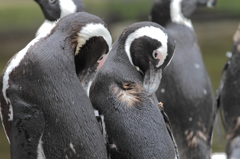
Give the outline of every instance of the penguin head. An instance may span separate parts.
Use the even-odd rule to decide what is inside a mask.
[[[154,0],[154,2],[152,6],[151,11],[149,18],[149,20],[157,23],[164,26],[171,20],[170,12],[170,8],[171,0]]]
[[[182,13],[184,17],[189,18],[194,12],[198,7],[211,7],[211,8],[215,6],[217,1],[218,0],[181,0],[181,7]],[[175,1],[180,1],[178,0],[172,0]]]
[[[140,22],[132,25],[127,28],[123,33],[120,38],[125,39],[125,51],[129,59],[130,63],[134,66],[138,68],[144,73],[149,69],[150,65],[151,65],[156,69],[162,69],[162,70],[168,65],[171,60],[172,59],[175,47],[175,43],[172,37],[168,33],[166,29],[165,29],[161,26],[155,23],[151,22]]]
[[[51,21],[55,21],[71,13],[79,12],[81,11],[85,11],[85,9],[84,5],[81,0],[35,0],[39,5],[40,6],[42,11],[44,15],[46,20]]]
[[[173,39],[162,26],[152,22],[139,22],[141,23],[136,23],[130,26],[124,31],[120,37],[124,41],[125,51],[128,57],[130,63],[140,72],[144,75],[144,86],[149,94],[150,95],[155,92],[158,87],[160,83],[162,70],[169,64],[173,56],[174,51],[175,47],[175,43]]]
[[[195,0],[197,1],[197,5],[200,6],[206,6],[211,8],[215,6],[217,2],[217,0]]]
[[[74,57],[76,73],[80,80],[85,90],[88,92],[91,82],[97,70],[103,63],[111,47],[112,42],[112,38],[110,33],[105,23],[98,17],[85,12],[80,12],[71,14],[64,17],[60,20],[50,34],[55,34],[62,35],[67,38],[64,40],[71,49],[71,52]]]
[[[191,27],[191,25],[187,18],[191,18],[189,17],[193,14],[197,7],[205,6],[212,7],[216,4],[216,0],[155,0],[152,7],[151,11],[150,20],[156,22],[161,25],[165,26],[167,22],[172,21],[178,23],[186,24],[187,26]]]

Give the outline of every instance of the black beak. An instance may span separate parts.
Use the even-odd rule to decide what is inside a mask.
[[[158,88],[159,87],[162,76],[162,69],[158,69],[154,68],[154,67],[150,61],[149,68],[150,69],[146,71],[144,77],[143,86],[148,95],[148,96],[152,96],[156,91]]]

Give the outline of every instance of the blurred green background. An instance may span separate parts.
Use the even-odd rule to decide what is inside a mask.
[[[216,7],[212,9],[200,9],[192,16],[192,20],[199,42],[203,54],[203,58],[208,72],[212,81],[213,89],[216,90],[218,86],[222,68],[227,59],[226,52],[231,51],[232,45],[232,38],[238,26],[240,14],[240,0],[218,0],[218,3]],[[32,0],[23,0],[19,1],[13,0],[0,0],[0,70],[1,72],[9,59],[16,53],[23,48],[34,38],[36,30],[42,23],[44,19],[39,6]],[[134,22],[148,20],[148,16],[153,0],[83,0],[86,6],[88,12],[100,16],[109,26],[114,39],[120,34],[123,29]],[[0,125],[0,159],[9,159],[9,145],[2,128]],[[214,129],[213,152],[220,151],[224,151],[225,136],[220,143],[217,138],[216,131]],[[222,130],[222,135],[224,136],[224,132]]]

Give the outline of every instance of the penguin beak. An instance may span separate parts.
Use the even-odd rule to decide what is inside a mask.
[[[151,62],[150,61],[149,68],[145,73],[144,77],[143,86],[145,90],[146,91],[148,96],[152,96],[156,91],[158,88],[159,87],[162,76],[162,69],[155,69]]]

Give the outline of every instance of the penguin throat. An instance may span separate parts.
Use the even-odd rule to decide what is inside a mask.
[[[171,4],[170,5],[170,13],[172,22],[179,24],[185,25],[186,26],[193,30],[193,26],[192,25],[191,20],[190,20],[185,17],[184,16],[182,13],[181,6],[182,0],[172,0]]]
[[[36,37],[41,34],[45,34],[49,33],[54,26],[55,26],[57,21],[53,21],[45,20],[44,22],[37,31],[36,36]]]
[[[73,1],[71,0],[68,1],[64,0],[60,0],[59,3],[60,3],[61,13],[61,17],[63,17],[69,14],[74,13],[76,12],[77,8]]]

